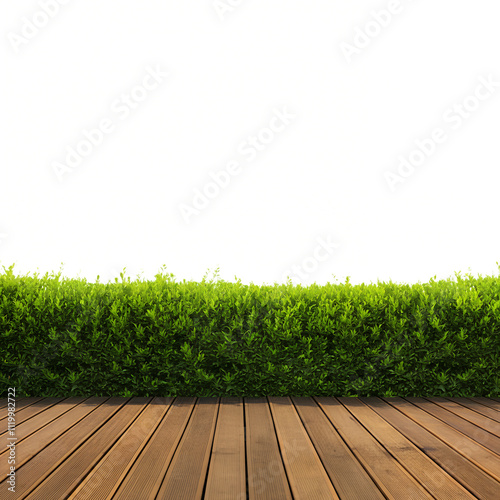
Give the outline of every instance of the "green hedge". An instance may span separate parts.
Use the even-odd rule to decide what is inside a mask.
[[[84,280],[60,280],[60,274],[42,277],[14,276],[12,266],[0,275],[0,348],[2,397],[6,397],[8,388],[15,387],[17,396],[298,396],[500,396],[500,277],[461,278],[408,285],[386,283],[351,285],[348,278],[344,284],[296,286],[289,283],[271,286],[246,285],[218,280],[176,283],[171,275],[157,274],[154,281],[124,280],[110,284],[88,283]]]

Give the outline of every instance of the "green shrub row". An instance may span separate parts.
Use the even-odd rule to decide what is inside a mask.
[[[18,396],[304,396],[500,396],[500,277],[456,276],[457,280],[445,280],[409,285],[386,283],[351,285],[348,278],[344,284],[295,286],[291,283],[259,286],[204,279],[200,282],[175,282],[172,275],[157,274],[154,281],[126,280],[109,284],[89,283],[84,280],[60,280],[60,274],[42,277],[14,276],[12,265],[0,277],[0,378],[2,397],[6,397],[8,388],[15,387]]]

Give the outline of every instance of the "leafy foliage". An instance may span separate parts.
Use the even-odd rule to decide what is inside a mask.
[[[366,285],[337,284],[294,286],[290,283],[271,286],[246,285],[218,280],[176,283],[172,275],[157,274],[154,281],[124,280],[110,284],[91,284],[83,280],[60,280],[60,274],[42,277],[14,276],[12,265],[0,278],[0,349],[2,398],[6,396],[8,387],[16,387],[17,396],[285,396],[500,396],[500,279],[496,277],[462,278],[412,285],[398,285],[391,282]]]

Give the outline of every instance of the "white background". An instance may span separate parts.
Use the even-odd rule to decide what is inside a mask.
[[[500,82],[499,1],[403,0],[384,28],[373,24],[374,14],[396,4],[386,1],[285,0],[220,0],[218,11],[212,0],[153,1],[107,0],[66,0],[43,27],[26,28],[42,10],[39,0],[2,1],[1,6],[0,263],[20,274],[57,272],[63,263],[63,276],[86,278],[89,282],[114,280],[125,266],[127,276],[152,279],[162,266],[178,280],[199,280],[219,266],[221,279],[260,284],[283,283],[285,274],[302,284],[342,281],[349,275],[351,283],[387,281],[410,283],[453,277],[455,272],[497,276],[499,256],[498,199],[500,163],[499,136],[500,86],[459,124],[444,119],[446,112],[474,93],[482,78]],[[397,173],[399,155],[409,156],[417,139],[429,138],[438,126],[447,132],[447,141],[391,191],[385,172]],[[223,170],[230,161],[238,161],[240,171],[199,214],[184,220],[181,205],[192,205],[196,189],[203,190],[211,180],[209,173]],[[79,165],[59,178],[53,164],[65,162],[68,147],[74,147],[106,117],[115,126]],[[268,126],[276,108],[296,116],[251,162],[238,151],[242,143]],[[148,69],[159,67],[169,75],[124,120],[113,105],[143,81]],[[319,239],[335,241],[338,247],[314,261]],[[370,37],[364,47],[361,33],[369,22]],[[343,42],[357,48],[348,58]],[[294,265],[302,268],[302,279],[291,271]]]

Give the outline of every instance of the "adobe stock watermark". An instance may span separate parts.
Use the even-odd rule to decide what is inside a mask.
[[[7,488],[10,492],[15,493],[16,481],[16,442],[18,438],[16,435],[16,387],[8,387],[8,396],[7,403],[8,401],[7,416],[7,443],[8,453],[6,457],[1,458],[6,459],[9,466],[8,468],[7,483],[10,486]]]
[[[400,155],[398,158],[397,174],[389,170],[384,172],[384,176],[391,191],[395,192],[396,185],[404,183],[407,178],[414,174],[415,168],[423,165],[436,152],[437,146],[444,143],[449,139],[450,135],[446,130],[446,126],[435,127],[430,134],[422,139],[416,139],[414,142],[417,147],[410,152],[407,156]],[[482,102],[488,100],[493,96],[500,85],[500,81],[495,81],[493,75],[489,75],[488,78],[481,76],[478,77],[479,83],[476,87],[473,93],[468,95],[460,102],[455,104],[444,111],[442,115],[443,122],[450,127],[451,131],[455,131],[461,128],[466,120],[468,120],[479,108]]]
[[[227,13],[231,13],[245,1],[243,0],[213,0],[212,5],[220,20],[223,22]]]
[[[406,0],[403,2],[400,0],[389,0],[385,9],[378,11],[371,10],[371,15],[372,19],[365,23],[364,27],[357,26],[353,29],[355,33],[351,43],[344,41],[340,42],[340,48],[349,65],[352,62],[353,56],[358,55],[365,49],[371,45],[373,40],[379,36],[383,30],[390,26],[394,17],[400,14],[404,11],[404,3],[410,3],[415,0]]]
[[[148,66],[142,79],[141,83],[135,86],[127,93],[123,93],[111,103],[110,108],[115,115],[101,119],[95,127],[90,129],[84,129],[74,146],[68,145],[66,148],[66,156],[64,162],[56,161],[52,163],[52,167],[59,181],[62,182],[63,176],[74,171],[76,167],[80,166],[85,158],[89,157],[104,141],[105,137],[112,133],[116,128],[116,117],[121,121],[125,121],[140,104],[146,101],[151,92],[159,87],[164,81],[168,73],[162,70],[158,64],[155,68]]]
[[[317,271],[320,266],[320,263],[327,261],[334,254],[334,250],[339,248],[340,244],[332,240],[331,236],[327,236],[326,239],[322,237],[315,238],[317,244],[312,253],[312,255],[307,256],[298,264],[296,263],[291,266],[291,270],[289,269],[283,273],[281,278],[282,282],[286,282],[288,278],[297,278],[303,282],[309,279],[309,277]]]
[[[179,204],[179,209],[185,222],[189,224],[192,217],[198,215],[210,205],[210,201],[216,198],[224,188],[225,189],[229,186],[232,177],[238,175],[242,172],[241,162],[237,160],[227,162],[226,168],[215,172],[209,172],[209,176],[212,180],[206,183],[202,189],[195,188],[191,206],[185,203]],[[247,163],[253,162],[290,124],[296,115],[290,113],[285,105],[282,110],[277,109],[273,109],[273,115],[269,121],[267,126],[260,129],[255,135],[249,136],[237,146],[237,153],[241,156],[245,158]]]
[[[29,18],[25,16],[21,17],[22,25],[19,33],[9,32],[7,36],[13,50],[16,54],[20,52],[20,48],[28,44],[33,39],[56,17],[60,11],[61,7],[66,5],[73,0],[39,0],[38,4],[40,8]]]
[[[276,480],[276,478],[280,476],[284,467],[283,461],[278,459],[273,459],[266,464],[266,468],[259,469],[257,473],[249,475],[248,480],[249,489],[253,492],[253,495],[258,495],[262,494],[270,489]],[[302,445],[298,444],[297,439],[294,439],[292,443],[289,443],[288,440],[284,442],[282,452],[286,457],[289,465],[291,465],[299,458],[306,449]],[[236,498],[239,500],[246,500],[246,494],[241,494]]]

